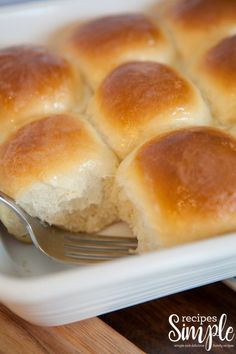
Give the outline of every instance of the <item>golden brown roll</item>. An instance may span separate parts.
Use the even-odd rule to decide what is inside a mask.
[[[210,123],[210,113],[197,88],[189,81],[174,69],[164,64],[153,62],[131,62],[122,65],[113,70],[104,80],[95,93],[95,95],[88,106],[88,115],[92,122],[104,137],[107,142],[121,159],[123,158],[139,144],[150,138],[164,131],[187,125],[202,125]]]
[[[236,33],[236,0],[177,0],[173,6],[166,12],[164,19],[171,32],[181,55],[189,64],[194,61],[209,48],[217,43],[222,38]]]
[[[117,165],[117,160],[115,156],[101,140],[95,130],[78,116],[65,114],[63,115],[53,115],[38,121],[29,123],[19,130],[0,146],[0,190],[10,196],[25,210],[32,216],[36,216],[42,220],[73,231],[80,231],[95,232],[116,219],[116,211],[110,196],[115,172]],[[11,213],[4,212],[0,210],[0,215],[4,224],[8,227],[10,232],[18,236],[22,236],[22,229],[19,229],[16,219]]]
[[[0,141],[11,131],[40,115],[64,112],[76,107],[82,98],[82,84],[77,72],[68,61],[56,54],[43,47],[31,46],[16,46],[5,48],[0,50],[0,124],[1,128]]]
[[[205,95],[208,99],[215,117],[223,124],[230,124],[236,122],[236,34],[234,36],[224,39],[218,43],[215,47],[211,48],[200,60],[193,71],[193,76]]]
[[[207,127],[196,127],[171,132],[146,143],[127,157],[120,165],[117,175],[117,181],[119,213],[122,220],[128,222],[139,241],[138,250],[141,252],[192,241],[236,230],[236,139],[220,130]]]
[[[122,63],[133,60],[153,60],[168,63],[172,62],[174,58],[174,50],[169,40],[163,32],[161,28],[149,18],[142,14],[122,14],[102,17],[75,26],[72,30],[65,34],[61,44],[61,50],[65,53],[78,64],[91,86],[95,88],[102,80],[113,68]]]

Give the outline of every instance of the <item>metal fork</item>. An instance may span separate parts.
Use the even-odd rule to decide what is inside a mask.
[[[14,200],[2,192],[0,192],[0,201],[12,210],[19,218],[26,228],[26,230],[35,246],[45,254],[55,260],[66,263],[88,264],[93,263],[110,260],[121,257],[132,255],[137,246],[137,239],[131,237],[113,236],[109,236],[81,233],[74,233],[63,230],[40,221],[39,219],[32,217],[16,204]]]

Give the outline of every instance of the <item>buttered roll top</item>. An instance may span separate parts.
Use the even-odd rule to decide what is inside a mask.
[[[0,122],[1,128],[0,141],[4,139],[10,132],[29,121],[35,119],[39,115],[41,116],[45,114],[58,113],[70,110],[78,104],[82,94],[82,84],[76,70],[72,66],[67,60],[43,47],[33,46],[17,46],[5,48],[0,50]]]
[[[111,70],[118,65],[131,60],[152,60],[169,63],[174,60],[174,50],[167,36],[156,22],[142,14],[126,14],[114,15],[102,17],[74,26],[71,31],[64,36],[60,46],[63,51],[79,66],[90,85],[95,89],[98,85]]]
[[[91,101],[88,107],[88,115],[95,126],[119,157],[123,158],[138,145],[153,136],[159,134],[163,131],[173,129],[177,127],[196,124],[197,125],[207,124],[211,121],[209,111],[198,90],[192,83],[176,70],[164,64],[149,61],[147,62],[132,62],[121,65],[109,74],[96,91],[94,97]]]
[[[215,44],[224,37],[232,35],[236,33],[236,0],[177,0],[166,12],[164,19],[168,28],[171,32],[177,47],[183,59],[185,59],[186,64],[189,65],[202,55],[205,51]]]

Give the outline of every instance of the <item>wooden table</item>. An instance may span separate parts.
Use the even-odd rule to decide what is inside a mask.
[[[203,349],[199,348],[183,349],[175,348],[168,338],[170,327],[168,321],[169,315],[175,313],[179,315],[197,315],[220,316],[223,312],[228,315],[228,325],[233,326],[236,333],[236,293],[221,283],[211,285],[167,297],[105,315],[100,317],[60,327],[44,328],[32,325],[19,318],[4,307],[0,306],[0,354],[40,354],[45,353],[68,354],[72,353],[87,354],[104,354],[108,353],[137,354],[145,352],[149,354],[188,353],[208,353]],[[215,348],[209,353],[236,353],[236,342],[234,348]]]

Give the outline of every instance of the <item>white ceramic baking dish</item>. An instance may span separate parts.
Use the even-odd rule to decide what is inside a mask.
[[[140,256],[134,256],[129,258],[89,267],[70,267],[51,261],[32,246],[21,244],[1,230],[0,245],[0,301],[20,316],[33,323],[47,326],[67,323],[98,315],[191,288],[231,277],[236,275],[236,234],[228,235]],[[0,47],[17,43],[42,42],[57,28],[73,20],[112,12],[135,11],[146,9],[154,4],[152,0],[121,0],[117,1],[103,0],[96,1],[90,0],[82,1],[55,1],[39,2],[8,7],[0,7]],[[123,224],[111,228],[108,232],[127,234],[128,230]]]

